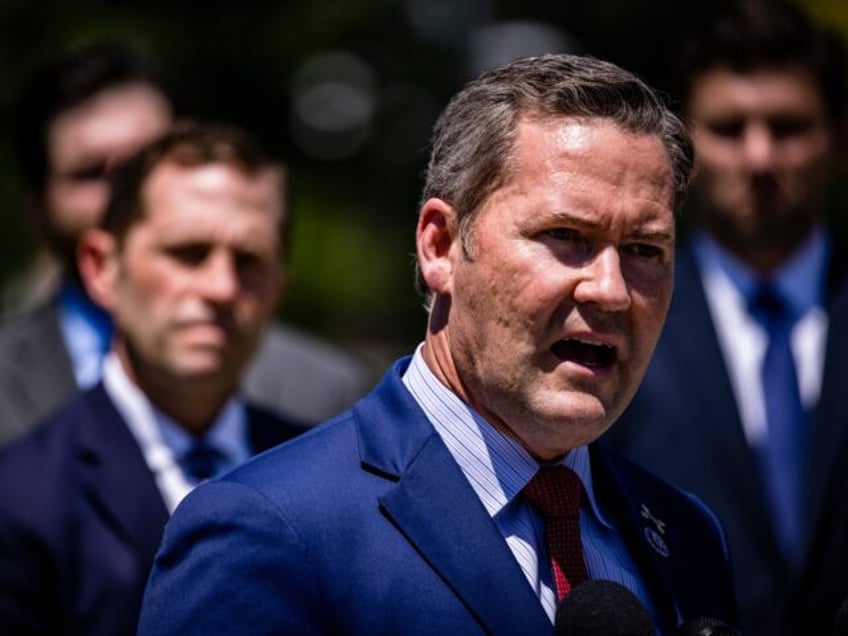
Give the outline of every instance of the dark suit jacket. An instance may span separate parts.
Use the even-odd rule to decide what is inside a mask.
[[[185,498],[168,525],[146,593],[139,630],[140,636],[223,633],[360,634],[550,634],[553,628],[508,546],[434,428],[404,386],[400,377],[409,360],[402,360],[391,369],[376,390],[345,414],[247,463],[223,479],[204,484]],[[723,536],[716,520],[701,504],[650,475],[608,449],[595,446],[590,453],[598,498],[614,517],[651,590],[667,634],[679,617],[707,615],[734,620],[731,578]],[[653,523],[640,515],[642,505],[666,524],[667,557],[651,546],[648,536]]]
[[[346,409],[371,389],[379,375],[366,363],[338,348],[292,328],[276,324],[270,326],[244,376],[243,392],[250,401],[307,424],[320,422]],[[70,359],[62,339],[55,302],[51,301],[21,316],[7,321],[0,329],[0,445],[26,432],[74,395],[77,390]]]
[[[0,631],[7,634],[78,634],[82,636],[133,634],[146,579],[167,518],[166,507],[136,442],[101,384],[70,402],[35,431],[0,450]],[[248,417],[252,447],[259,452],[281,442],[302,430],[264,411],[249,406]]]
[[[848,290],[837,274],[831,277],[830,323],[820,401],[814,414],[805,503],[805,551],[817,555],[807,560],[802,578],[793,577],[782,559],[769,520],[762,483],[747,442],[695,260],[686,247],[678,254],[676,287],[667,322],[644,381],[634,400],[607,437],[630,457],[662,477],[700,497],[720,517],[728,533],[735,570],[743,633],[747,636],[793,634],[829,634],[837,608],[848,592],[848,464],[836,460],[838,453],[848,454],[848,407],[844,396],[848,381]],[[835,539],[823,555],[818,537],[825,532]]]

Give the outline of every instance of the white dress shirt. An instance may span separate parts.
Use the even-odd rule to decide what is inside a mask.
[[[694,254],[700,269],[706,297],[737,404],[748,444],[755,447],[764,443],[767,433],[764,395],[761,380],[761,369],[768,342],[768,334],[762,325],[749,313],[747,305],[751,291],[759,281],[756,274],[705,234],[697,234],[693,241]],[[791,345],[795,361],[802,403],[808,411],[818,402],[822,379],[828,320],[824,305],[829,238],[819,229],[795,256],[770,277],[799,317],[791,331]]]
[[[170,514],[196,484],[186,476],[179,463],[179,459],[187,452],[195,440],[188,432],[152,405],[143,392],[130,380],[116,354],[110,352],[103,361],[103,383],[106,391],[137,441]],[[219,475],[249,458],[251,454],[245,405],[240,399],[233,397],[228,401],[203,439],[223,454]]]

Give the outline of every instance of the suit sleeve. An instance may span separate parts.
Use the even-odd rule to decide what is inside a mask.
[[[58,629],[52,622],[58,609],[59,586],[54,543],[43,529],[62,527],[53,513],[56,508],[53,501],[44,497],[44,485],[37,475],[28,475],[17,458],[5,453],[0,460],[0,627],[1,632],[11,634],[49,633]]]
[[[728,538],[724,527],[718,516],[696,496],[690,493],[686,492],[684,493],[692,504],[698,509],[712,527],[712,532],[717,538],[727,566],[724,570],[724,580],[722,589],[727,590],[731,597],[735,598],[735,583],[732,575],[733,571],[733,561]]]
[[[262,495],[249,488],[233,482],[212,481],[194,490],[181,504],[168,524],[147,585],[138,631],[138,636],[203,635],[215,633],[323,633],[322,615],[327,616],[326,608],[319,607],[318,579],[314,576],[306,551],[283,514]]]
[[[55,598],[55,591],[49,590],[50,578],[48,571],[42,565],[48,560],[46,551],[37,536],[32,535],[15,522],[10,522],[6,515],[0,513],[0,623],[3,627],[4,633],[21,634],[47,633],[50,629],[48,611],[45,606],[50,605],[50,599]]]

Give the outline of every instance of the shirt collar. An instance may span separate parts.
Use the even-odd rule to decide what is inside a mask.
[[[68,352],[77,384],[82,388],[93,386],[101,377],[101,365],[103,357],[109,348],[112,332],[112,322],[108,313],[92,301],[79,286],[67,280],[60,288],[56,297],[57,312],[60,330]]]
[[[57,295],[57,303],[61,313],[89,326],[98,336],[103,345],[104,350],[108,348],[112,332],[112,321],[109,313],[92,301],[88,295],[76,284],[66,281],[60,288]]]
[[[493,518],[512,502],[541,466],[517,441],[499,431],[439,381],[426,364],[421,353],[423,345],[419,345],[403,377],[404,383],[446,445],[488,512]],[[559,463],[572,469],[580,478],[590,508],[601,524],[608,528],[612,527],[601,511],[594,494],[588,446],[581,446],[570,451]]]
[[[796,315],[800,316],[824,302],[828,258],[830,249],[830,236],[817,226],[810,237],[790,259],[774,272],[770,278]],[[704,268],[715,268],[722,272],[731,282],[744,298],[749,298],[757,284],[761,282],[761,277],[707,234],[699,231],[693,237],[692,245],[696,257]],[[809,282],[816,281],[815,285]]]
[[[130,380],[116,354],[111,351],[105,358],[103,366],[103,379],[104,387],[135,437],[153,470],[183,456],[196,439],[168,416],[151,404],[141,389]],[[233,466],[246,460],[251,454],[248,437],[246,408],[242,400],[233,396],[225,405],[204,438],[211,445],[225,456],[227,466]]]

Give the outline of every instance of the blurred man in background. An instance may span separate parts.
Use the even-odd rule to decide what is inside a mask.
[[[0,442],[22,434],[77,391],[94,385],[100,377],[100,363],[112,337],[109,315],[91,301],[83,290],[76,265],[77,239],[84,230],[99,223],[109,197],[108,170],[169,128],[173,108],[162,80],[145,60],[121,45],[103,44],[79,50],[46,65],[34,75],[14,107],[12,126],[16,152],[27,195],[27,206],[43,242],[33,274],[15,283],[14,293],[26,311],[0,328]]]
[[[241,375],[275,309],[285,278],[282,252],[286,243],[287,217],[284,171],[269,161],[245,134],[231,127],[183,124],[117,169],[113,196],[101,228],[86,230],[80,240],[80,274],[91,297],[113,316],[114,336],[103,366],[102,380],[56,411],[45,424],[0,451],[0,623],[6,633],[113,635],[134,633],[143,589],[167,516],[193,486],[302,431],[302,427],[244,401],[238,391]]]
[[[28,195],[28,204],[48,255],[40,260],[39,275],[16,283],[15,295],[27,309],[0,328],[0,443],[23,433],[81,388],[91,387],[100,378],[101,364],[112,331],[109,317],[90,300],[81,285],[75,261],[78,236],[101,219],[109,195],[108,172],[139,147],[162,133],[172,122],[174,104],[165,82],[146,58],[122,44],[100,43],[72,51],[42,67],[18,98],[12,122],[16,150]],[[329,344],[289,328],[275,325],[267,329],[260,347],[244,378],[245,391],[257,402],[306,422],[317,422],[350,405],[369,389],[375,377],[369,366]]]
[[[679,248],[675,293],[665,328],[641,390],[609,437],[631,457],[704,500],[719,515],[728,530],[745,635],[827,634],[840,602],[848,595],[848,526],[835,533],[830,524],[848,504],[848,469],[834,460],[848,443],[848,403],[845,399],[848,352],[848,290],[845,277],[846,249],[828,226],[825,211],[827,180],[843,125],[846,72],[843,45],[834,34],[816,25],[793,3],[753,1],[713,7],[716,13],[685,37],[681,65],[683,105],[693,133],[698,170],[688,212],[691,235]],[[823,531],[843,536],[822,553],[819,538]]]

